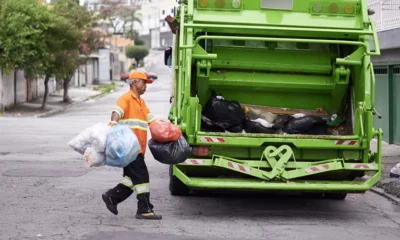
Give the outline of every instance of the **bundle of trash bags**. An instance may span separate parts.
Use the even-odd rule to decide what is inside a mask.
[[[80,133],[68,143],[70,147],[85,157],[86,162],[89,167],[99,167],[105,165],[115,167],[124,167],[136,159],[140,151],[140,145],[136,136],[128,126],[118,125],[110,127],[105,123],[98,123],[84,130]]]
[[[261,108],[245,105],[241,105],[236,101],[231,101],[227,100],[222,96],[212,92],[212,95],[206,105],[204,106],[202,114],[202,126],[205,131],[216,132],[249,133],[276,134],[297,134],[320,135],[329,135],[329,127],[335,125],[342,124],[341,120],[334,118],[313,116],[300,113],[292,115],[276,115]]]
[[[400,178],[400,163],[396,164],[390,171],[390,177],[393,178]]]
[[[184,137],[182,135],[181,129],[177,126],[169,122],[160,120],[153,122],[150,126],[150,130],[152,137],[149,142],[149,148],[155,159],[161,163],[166,164],[178,164],[184,162],[189,156],[191,152],[191,148]]]

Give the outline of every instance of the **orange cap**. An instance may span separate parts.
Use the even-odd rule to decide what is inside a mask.
[[[153,81],[149,79],[148,80],[146,74],[140,71],[134,71],[129,74],[129,78],[130,80],[133,79],[139,79],[146,80],[146,83],[149,84],[153,83]]]

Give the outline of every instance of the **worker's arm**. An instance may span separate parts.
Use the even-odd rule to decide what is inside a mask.
[[[144,106],[146,107],[147,117],[147,121],[150,126],[156,119],[155,117],[150,111],[147,107],[148,106]]]
[[[118,122],[120,118],[120,117],[117,112],[113,111],[111,115],[111,121],[113,121]]]
[[[118,99],[117,103],[113,111],[112,112],[111,116],[111,120],[109,124],[111,126],[112,126],[116,125],[119,120],[123,117],[127,108],[127,103],[124,99],[120,98],[121,99]]]

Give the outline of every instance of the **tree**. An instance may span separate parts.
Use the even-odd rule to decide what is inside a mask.
[[[135,23],[139,23],[141,26],[142,22],[141,19],[142,17],[140,13],[139,15],[136,11],[136,9],[131,9],[128,15],[124,20],[129,30],[126,30],[124,31],[126,36],[127,37],[135,42],[135,45],[144,45],[144,41],[141,40],[138,33],[134,28]]]
[[[42,108],[46,107],[48,92],[48,83],[51,76],[64,80],[64,101],[69,101],[68,94],[68,86],[72,75],[80,64],[85,61],[88,54],[101,46],[100,34],[89,27],[92,20],[91,14],[74,0],[58,0],[52,5],[47,5],[37,0],[0,0],[0,67],[7,71],[12,70],[23,70],[28,80],[40,76],[44,76],[45,93],[43,97]]]
[[[138,32],[132,29],[130,30],[126,33],[126,37],[132,40],[133,40],[135,45],[145,45],[145,42],[140,38]]]
[[[108,26],[107,31],[110,37],[115,34],[122,34],[134,41],[136,40],[140,43],[137,32],[134,29],[134,24],[137,23],[141,24],[141,15],[136,12],[141,7],[138,5],[124,6],[121,0],[102,0],[102,5],[99,16],[100,19],[104,20],[102,23]],[[112,31],[108,31],[111,27]],[[140,1],[134,1],[138,3]],[[109,43],[112,43],[111,39]]]
[[[56,0],[54,3],[54,12],[59,16],[61,16],[66,19],[70,27],[68,31],[68,44],[66,44],[67,48],[59,52],[55,56],[56,62],[54,70],[55,77],[63,80],[64,92],[63,101],[67,103],[71,101],[68,95],[69,83],[77,68],[82,64],[86,62],[89,54],[97,49],[101,46],[101,37],[99,32],[92,29],[93,17],[87,9],[79,5],[73,0]]]
[[[55,53],[65,48],[65,33],[68,32],[69,26],[65,19],[53,13],[46,5],[34,0],[0,0],[0,43],[3,47],[3,51],[0,57],[0,66],[7,70],[23,70],[27,79],[31,79],[40,76],[45,76],[45,93],[43,99],[42,108],[45,109],[48,92],[48,83],[53,71],[55,59]]]
[[[149,53],[149,49],[144,45],[141,45],[137,46],[131,46],[126,49],[126,56],[131,59],[135,59],[137,66]]]
[[[6,70],[19,69],[24,70],[26,77],[33,77],[42,73],[45,69],[44,63],[49,57],[49,52],[54,45],[51,39],[51,35],[58,32],[57,27],[60,22],[62,22],[60,18],[50,13],[45,6],[34,0],[0,0],[0,44],[2,48],[0,58],[0,66]]]
[[[127,22],[125,20],[129,17],[130,13],[132,7],[125,6],[123,5],[121,0],[102,0],[101,2],[102,6],[100,9],[100,13],[99,17],[106,21],[105,22],[105,23],[112,28],[112,33],[107,30],[110,35],[111,35],[124,32],[125,26]]]

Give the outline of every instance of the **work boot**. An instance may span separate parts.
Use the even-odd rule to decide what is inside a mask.
[[[137,213],[135,217],[138,219],[156,220],[161,220],[162,218],[162,216],[160,215],[158,215],[153,212],[148,212],[150,213]]]
[[[111,212],[116,215],[118,215],[117,205],[112,202],[111,198],[107,193],[103,193],[102,196],[102,198],[106,205],[107,209]]]

